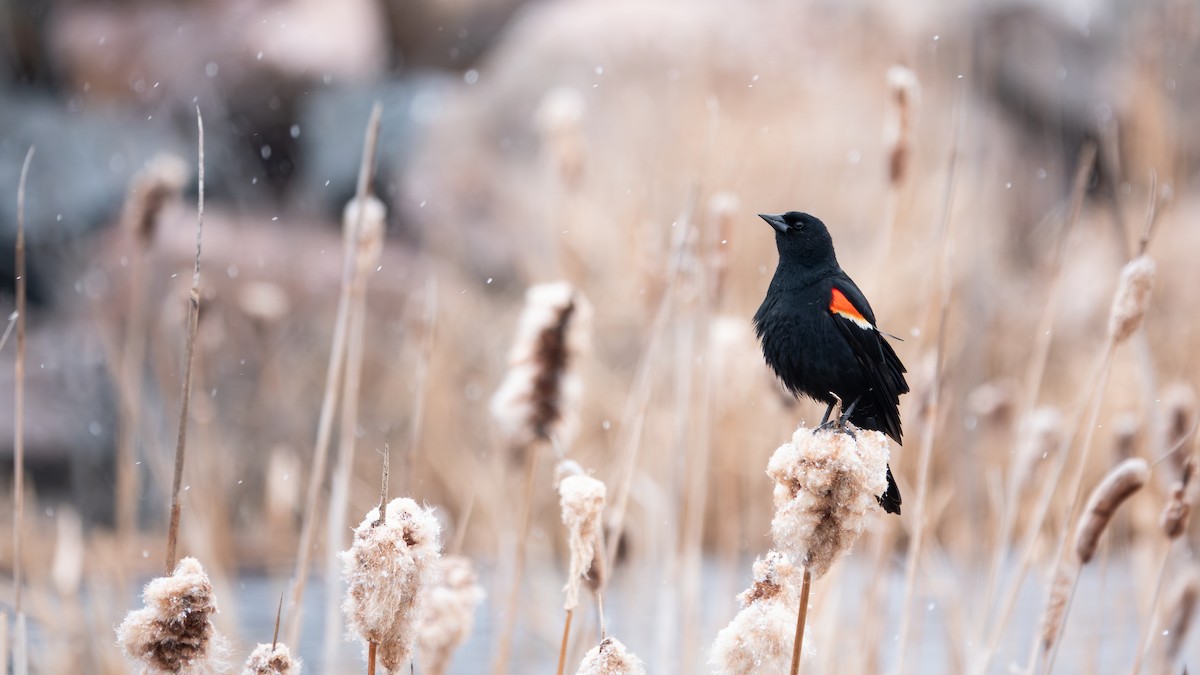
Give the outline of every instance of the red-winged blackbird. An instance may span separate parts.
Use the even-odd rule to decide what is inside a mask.
[[[825,426],[836,402],[842,405],[841,423],[848,421],[860,428],[881,431],[900,444],[902,435],[898,396],[909,391],[903,364],[876,325],[874,314],[861,291],[839,266],[826,225],[808,213],[790,212],[779,215],[759,215],[774,228],[779,261],[765,298],[753,318],[765,360],[787,388],[795,395],[804,395],[829,405],[821,424]],[[887,512],[900,514],[901,497],[888,467],[886,492],[877,498]]]

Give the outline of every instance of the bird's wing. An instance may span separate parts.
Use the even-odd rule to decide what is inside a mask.
[[[886,432],[898,440],[902,434],[897,406],[900,395],[910,390],[904,377],[906,369],[882,333],[876,328],[874,315],[865,297],[851,279],[843,273],[833,278],[830,292],[829,307],[830,317],[850,346],[870,386],[881,405],[876,406],[884,417]]]

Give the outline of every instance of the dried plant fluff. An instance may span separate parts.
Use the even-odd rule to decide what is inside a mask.
[[[1075,548],[1079,561],[1084,564],[1088,563],[1095,554],[1100,537],[1106,529],[1117,509],[1131,496],[1144,486],[1149,476],[1149,466],[1145,460],[1138,458],[1126,460],[1110,471],[1091,493],[1081,520],[1081,524],[1076,536]]]
[[[741,675],[747,673],[758,673],[764,675],[783,675],[789,673],[800,593],[798,589],[800,572],[782,552],[771,551],[754,562],[754,582],[750,588],[737,597],[743,608],[718,635],[711,648],[710,663],[716,673],[724,675]],[[812,649],[805,649],[804,660],[812,659]]]
[[[359,201],[356,197],[347,202],[343,214],[343,228],[344,242],[348,245],[355,227],[360,227],[358,234],[359,247],[356,256],[359,274],[363,274],[376,268],[381,257],[386,227],[386,206],[373,195],[368,195],[365,200],[366,206],[362,213],[361,221],[356,223],[359,218]]]
[[[1114,343],[1122,343],[1139,328],[1149,303],[1156,272],[1156,266],[1153,260],[1145,255],[1140,255],[1127,263],[1122,269],[1117,292],[1113,300],[1109,318],[1109,335]]]
[[[585,297],[565,281],[530,286],[526,294],[526,303],[520,318],[506,376],[491,400],[491,413],[501,431],[514,447],[523,448],[535,441],[555,439],[563,448],[570,447],[578,427],[578,409],[582,395],[582,382],[576,372],[575,363],[589,348],[591,308]]]
[[[453,653],[469,636],[473,626],[476,609],[486,596],[479,583],[471,559],[460,555],[448,555],[440,558],[435,565],[432,582],[422,590],[423,612],[418,629],[418,648],[423,671],[429,675],[440,675],[448,671]]]
[[[225,642],[214,629],[211,616],[218,611],[211,584],[201,565],[195,558],[188,557],[181,560],[170,576],[156,578],[147,584],[143,592],[144,608],[130,612],[117,630],[117,639],[126,656],[143,664],[147,673],[180,673],[194,675],[223,672],[227,655]]]
[[[293,659],[287,646],[281,643],[271,644],[260,643],[251,653],[242,671],[242,675],[299,675],[301,671],[301,660]]]
[[[129,192],[123,206],[121,219],[124,227],[134,234],[145,245],[149,245],[155,238],[159,217],[165,205],[180,192],[190,175],[189,166],[179,157],[164,154],[155,157],[132,178]]]
[[[1041,635],[1041,645],[1043,654],[1049,653],[1060,635],[1062,623],[1065,618],[1070,598],[1078,572],[1078,566],[1076,562],[1065,558],[1056,571],[1049,590],[1049,597],[1045,611],[1042,618]]]
[[[581,581],[588,573],[596,553],[596,544],[603,536],[603,513],[606,497],[606,486],[602,481],[583,474],[576,463],[567,461],[560,464],[558,486],[562,520],[568,531],[570,558],[568,582],[564,588],[565,596],[564,609],[571,610],[578,606]]]
[[[878,508],[877,495],[884,493],[889,449],[887,437],[880,432],[857,429],[852,434],[834,430],[812,431],[801,426],[794,434],[791,442],[780,446],[769,461],[767,473],[775,482],[774,499],[776,510],[771,527],[776,548],[787,553],[809,571],[814,579],[822,577],[840,555],[848,551],[865,527],[867,516]]]
[[[645,670],[642,662],[619,641],[611,637],[605,637],[598,645],[587,652],[582,661],[576,675],[645,675]]]
[[[339,554],[343,565],[343,576],[348,586],[343,608],[351,632],[365,643],[377,644],[379,662],[389,673],[407,669],[416,637],[416,630],[421,611],[422,589],[431,583],[440,548],[440,525],[432,510],[422,507],[410,498],[398,498],[387,504],[385,517],[381,519],[378,508],[372,510],[355,530],[352,548]]]

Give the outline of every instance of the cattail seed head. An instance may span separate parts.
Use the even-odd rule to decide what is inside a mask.
[[[769,461],[767,473],[775,482],[774,497],[776,511],[771,527],[776,548],[789,554],[816,578],[823,576],[837,559],[849,549],[865,527],[867,516],[879,507],[876,496],[884,492],[889,451],[887,437],[880,432],[857,429],[851,434],[833,430],[812,431],[800,426],[790,442],[780,446]]]
[[[568,582],[564,588],[565,596],[564,609],[571,610],[578,606],[581,579],[587,575],[597,553],[597,542],[603,542],[603,513],[606,497],[606,487],[603,482],[584,474],[575,462],[565,461],[558,466],[558,488],[560,495],[561,518],[568,531],[570,558]]]
[[[1171,465],[1181,473],[1190,455],[1184,448],[1191,439],[1197,428],[1197,399],[1195,391],[1190,385],[1180,382],[1167,387],[1161,397],[1163,416],[1165,451],[1171,451]]]
[[[1143,254],[1126,263],[1121,272],[1118,289],[1111,307],[1108,326],[1110,339],[1116,344],[1123,342],[1139,328],[1149,303],[1156,272],[1156,265],[1150,257]]]
[[[645,675],[645,670],[642,662],[619,641],[611,637],[605,637],[598,645],[587,652],[582,661],[576,675]]]
[[[1075,541],[1075,551],[1081,564],[1087,564],[1095,554],[1100,539],[1116,511],[1122,503],[1144,486],[1149,476],[1149,467],[1145,459],[1133,458],[1124,461],[1108,473],[1092,492],[1087,503]]]
[[[904,182],[908,171],[912,146],[912,133],[913,120],[920,96],[920,85],[915,73],[905,66],[894,65],[888,69],[886,78],[891,104],[884,128],[884,143],[889,152],[888,170],[890,183],[894,186],[898,186]]]
[[[588,351],[591,316],[591,308],[585,297],[565,281],[530,286],[509,359],[509,370],[491,401],[491,412],[501,431],[515,448],[521,449],[538,440],[556,440],[563,449],[569,447],[578,429],[578,409],[582,395],[582,382],[576,371],[576,362]]]
[[[1041,646],[1043,654],[1049,654],[1060,635],[1062,626],[1078,572],[1078,563],[1065,557],[1057,569],[1049,590],[1049,596],[1046,609],[1042,618],[1041,635]]]
[[[801,572],[783,553],[773,550],[756,560],[753,567],[754,579],[752,586],[737,597],[743,608],[718,635],[711,648],[710,663],[716,673],[724,675],[739,675],[752,672],[772,675],[789,673],[799,596],[798,585]],[[805,649],[805,658],[811,658],[812,650]]]
[[[346,205],[343,212],[343,232],[344,244],[349,246],[356,226],[360,228],[358,232],[358,248],[355,255],[359,275],[369,272],[377,267],[381,257],[385,235],[387,208],[375,195],[367,195],[360,222],[360,210],[358,197],[352,198]]]
[[[424,610],[418,632],[418,645],[423,671],[431,675],[441,675],[448,670],[454,650],[464,642],[471,632],[477,607],[483,601],[485,594],[478,582],[474,567],[469,558],[459,555],[448,555],[440,558],[435,565],[431,583],[422,590]]]
[[[179,157],[164,154],[155,157],[131,179],[130,189],[123,206],[121,220],[124,228],[133,233],[143,245],[149,246],[155,238],[159,217],[164,207],[173,197],[177,196],[189,178],[190,172],[188,165]]]
[[[431,583],[440,548],[440,525],[432,510],[422,507],[410,498],[398,498],[387,504],[385,517],[381,519],[378,507],[372,510],[355,530],[352,548],[339,554],[343,565],[343,576],[348,586],[343,608],[351,632],[364,642],[377,644],[379,661],[388,672],[397,672],[407,666],[415,642],[417,622],[421,612],[422,589]]]
[[[299,675],[301,671],[301,660],[292,658],[287,646],[281,643],[271,644],[259,643],[251,653],[242,671],[242,675]]]
[[[171,575],[154,579],[143,590],[144,608],[130,612],[117,629],[117,639],[127,657],[141,662],[149,673],[186,673],[196,675],[221,672],[225,666],[226,648],[224,641],[215,631],[211,616],[218,611],[211,584],[202,566],[195,558],[188,557],[181,560]]]

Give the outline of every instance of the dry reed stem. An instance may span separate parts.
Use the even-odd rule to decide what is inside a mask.
[[[332,431],[333,416],[338,404],[338,395],[346,351],[346,344],[350,320],[351,288],[358,268],[354,248],[347,247],[344,254],[339,298],[313,457],[302,517],[300,540],[298,545],[296,569],[292,583],[292,611],[289,616],[285,641],[289,644],[298,644],[302,613],[302,605],[314,540],[321,486],[324,480]],[[367,124],[355,198],[361,203],[365,201],[373,176],[382,108],[377,101],[373,107]],[[365,209],[361,209],[353,227],[351,239],[357,242]]]
[[[343,220],[345,246],[353,250],[358,268],[351,283],[350,318],[346,360],[342,382],[340,431],[327,520],[326,563],[326,588],[338,588],[340,575],[338,553],[344,546],[351,477],[353,471],[358,425],[359,394],[364,353],[367,283],[368,271],[377,265],[383,246],[386,212],[382,203],[371,195],[364,201],[353,200],[346,205]],[[335,672],[339,661],[343,627],[340,613],[334,603],[326,603],[324,639],[324,672]],[[355,228],[357,240],[350,237]]]
[[[400,491],[407,494],[415,483],[414,470],[424,427],[424,415],[429,365],[432,356],[437,325],[438,289],[436,278],[432,275],[426,280],[424,307],[424,326],[425,330],[420,346],[419,354],[413,371],[414,395],[413,413],[409,447],[401,456]],[[450,549],[455,552],[461,549],[460,534],[456,531],[455,545]]]
[[[15,246],[16,326],[16,351],[14,367],[14,461],[13,560],[13,586],[14,608],[16,615],[16,641],[14,649],[14,675],[28,675],[28,648],[23,600],[23,571],[22,566],[23,544],[24,500],[24,381],[26,350],[26,310],[27,288],[25,246],[24,208],[28,173],[35,150],[31,145],[27,152],[20,175],[17,197],[17,234]],[[7,667],[0,662],[0,668]]]
[[[572,620],[573,612],[572,608],[565,611],[565,617],[561,641],[559,657],[556,673],[558,675],[563,675],[567,656],[567,651]]]
[[[800,600],[797,615],[796,627],[790,673],[794,675],[798,675],[801,660],[803,643],[812,576],[809,570],[805,567],[803,575]]]
[[[1076,536],[1075,551],[1080,563],[1087,564],[1092,560],[1099,542],[1099,538],[1107,528],[1118,508],[1130,497],[1144,486],[1149,476],[1149,467],[1145,460],[1135,458],[1126,460],[1109,472],[1091,494]]]
[[[204,134],[202,116],[197,105],[198,153],[198,189],[196,247],[192,283],[189,295],[189,306],[183,377],[181,387],[181,402],[174,467],[165,566],[166,574],[170,575],[175,566],[181,504],[180,500],[185,454],[192,371],[199,314],[200,296],[199,290],[200,274],[201,240],[204,211]]]
[[[526,452],[526,473],[525,484],[519,509],[512,576],[509,593],[492,666],[492,674],[497,675],[507,674],[513,636],[515,631],[526,554],[526,542],[531,525],[533,497],[539,458],[538,444]]]
[[[671,309],[677,289],[680,269],[685,255],[686,244],[691,230],[695,198],[693,194],[677,227],[666,274],[666,285],[650,327],[646,345],[639,359],[632,384],[622,412],[616,465],[618,478],[614,484],[607,526],[607,539],[614,544],[607,546],[607,568],[612,570],[619,546],[615,545],[623,535],[625,514],[636,468],[651,390],[651,376],[654,366],[658,361]]]
[[[367,675],[375,675],[376,670],[377,652],[377,644],[371,641],[368,646],[367,669]]]
[[[1053,335],[1053,324],[1058,315],[1058,306],[1061,299],[1065,267],[1064,262],[1067,242],[1079,221],[1088,180],[1095,162],[1097,150],[1095,144],[1088,142],[1082,147],[1077,161],[1070,194],[1068,215],[1056,241],[1050,280],[1046,300],[1042,306],[1034,336],[1034,343],[1019,419],[1024,421],[1032,418],[1041,389]],[[981,635],[986,627],[987,611],[991,606],[998,582],[999,571],[1012,536],[1021,502],[1017,497],[1022,477],[1018,471],[1010,475],[1005,507],[1001,515],[1001,523],[994,546],[994,554],[988,578],[979,629]],[[990,659],[990,650],[986,653],[985,660]],[[1023,441],[1018,435],[1017,442]]]
[[[963,91],[960,87],[956,93],[953,116],[954,121],[953,134],[947,164],[947,177],[942,200],[941,211],[936,239],[939,243],[939,267],[937,288],[938,304],[938,321],[935,342],[935,363],[923,428],[918,463],[917,490],[913,512],[914,528],[907,547],[903,607],[899,631],[897,657],[895,663],[895,672],[902,672],[905,659],[910,628],[918,562],[926,528],[928,487],[932,450],[940,406],[941,382],[945,352],[946,330],[952,281],[950,269],[951,248],[950,241],[951,216],[957,183],[958,150],[963,118]]]
[[[165,205],[184,185],[188,177],[187,168],[183,161],[172,155],[161,155],[150,162],[131,179],[131,188],[123,206],[122,225],[132,236],[128,297],[130,310],[126,322],[120,369],[119,399],[121,415],[118,431],[116,503],[117,530],[124,539],[131,536],[137,528],[137,498],[140,491],[137,464],[137,444],[141,429],[142,385],[145,364],[147,279],[149,255],[158,227],[158,220]]]

